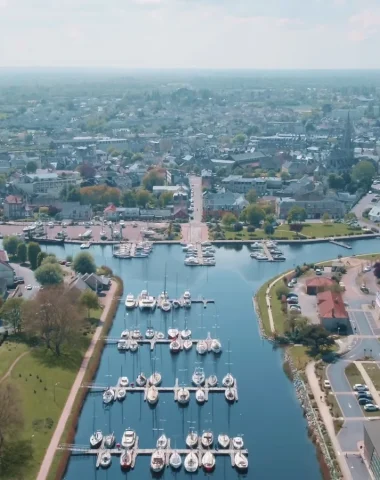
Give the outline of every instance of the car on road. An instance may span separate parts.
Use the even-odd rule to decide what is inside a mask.
[[[24,277],[19,276],[15,276],[14,279],[14,283],[17,284],[24,284],[25,282]]]
[[[353,387],[354,390],[357,391],[367,391],[369,390],[367,385],[363,384],[354,384]]]
[[[33,285],[30,284],[26,285],[25,289],[26,288],[28,290],[32,290],[32,286]]]
[[[133,222],[132,225],[133,228],[136,228],[138,226],[137,222]]]
[[[324,386],[325,388],[329,388],[330,390],[331,386],[330,381],[328,380],[324,380]]]
[[[360,405],[367,405],[372,404],[372,401],[374,401],[368,398],[362,397],[358,399],[359,406]]]
[[[289,297],[287,298],[287,302],[290,306],[291,305],[294,304],[292,305],[298,304],[298,297]]]
[[[372,412],[380,410],[378,409],[380,408],[376,405],[372,404],[366,404],[368,405],[364,405],[364,407],[363,407],[365,411]]]
[[[365,267],[364,267],[363,271],[366,272],[370,272],[371,270],[371,266],[367,266]]]
[[[361,284],[360,290],[364,293],[368,294],[369,292],[369,290],[367,286],[363,284],[362,286]]]
[[[317,268],[315,271],[315,274],[319,276],[319,275],[323,275],[321,274],[323,273],[321,269]]]

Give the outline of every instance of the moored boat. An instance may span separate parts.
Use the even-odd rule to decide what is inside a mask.
[[[128,377],[124,376],[120,378],[119,386],[120,385],[122,387],[128,387],[129,383],[129,381]]]
[[[139,329],[135,329],[130,332],[130,334],[131,338],[135,340],[140,340],[142,337],[142,335]]]
[[[137,386],[142,387],[144,387],[146,385],[147,381],[147,379],[143,373],[140,373],[136,379],[136,382]]]
[[[186,455],[184,462],[184,467],[187,472],[192,473],[196,472],[199,467],[199,463],[197,455],[193,452],[190,452],[190,453]]]
[[[116,441],[114,433],[113,433],[104,437],[104,447],[110,449],[114,446]]]
[[[136,307],[136,302],[137,302],[133,294],[132,295],[131,293],[126,296],[125,305],[127,309],[132,309]]]
[[[127,393],[126,389],[122,387],[117,390],[116,396],[117,400],[121,401],[125,399],[127,394]]]
[[[202,445],[204,448],[208,448],[212,446],[213,442],[213,433],[210,431],[206,431],[202,434],[201,441]]]
[[[135,431],[130,429],[126,429],[123,434],[121,444],[124,448],[129,449],[133,447],[135,443],[136,439],[136,435]]]
[[[193,345],[192,341],[190,339],[186,339],[185,341],[184,339],[183,346],[184,350],[187,351],[191,349]]]
[[[161,310],[165,312],[169,312],[171,309],[171,304],[169,300],[168,299],[164,299],[161,303]]]
[[[157,450],[152,453],[151,460],[151,467],[152,471],[157,472],[158,472],[162,471],[165,465],[165,454],[166,453],[161,450]]]
[[[112,403],[114,401],[115,397],[115,393],[114,389],[110,388],[109,388],[103,392],[103,403],[108,404]]]
[[[172,305],[174,309],[178,309],[181,306],[179,301],[175,299],[174,301],[173,299]]]
[[[190,338],[192,333],[190,329],[186,329],[186,328],[180,332],[181,337],[185,340]]]
[[[185,404],[189,403],[190,397],[190,393],[188,389],[186,388],[180,388],[177,393],[177,400],[179,404]]]
[[[136,352],[138,349],[138,344],[136,340],[131,340],[129,346],[130,351],[132,352]]]
[[[165,339],[165,334],[162,332],[156,332],[156,338],[161,340],[164,339]]]
[[[198,390],[197,388],[196,395],[195,393],[197,403],[202,404],[204,404],[206,400],[206,394],[204,389],[200,388]]]
[[[148,388],[147,395],[147,400],[149,404],[153,405],[157,403],[158,401],[159,393],[156,387],[155,386],[151,386]]]
[[[129,330],[124,330],[121,334],[121,338],[126,339],[130,338],[129,337]]]
[[[202,465],[205,471],[209,472],[213,470],[215,466],[215,457],[211,452],[207,452],[203,455],[202,460]]]
[[[179,334],[179,333],[178,329],[174,328],[170,328],[169,330],[168,328],[168,337],[171,339],[177,338]]]
[[[148,382],[148,384],[152,386],[158,386],[161,384],[162,378],[161,374],[159,372],[155,372],[149,377]]]
[[[158,449],[164,449],[167,447],[168,443],[168,439],[165,434],[162,434],[158,439],[156,443],[157,450]]]
[[[230,373],[229,373],[223,378],[222,383],[224,387],[230,388],[234,386],[234,379]]]
[[[216,387],[218,382],[218,380],[216,376],[214,375],[210,375],[207,379],[207,383],[209,387]]]
[[[169,346],[171,353],[177,353],[179,352],[181,348],[181,344],[177,341],[179,340],[173,340],[170,344]]]
[[[154,337],[155,333],[154,329],[150,328],[148,328],[145,333],[145,337],[148,339],[152,339]]]
[[[235,461],[235,466],[237,470],[244,471],[248,469],[248,460],[247,458],[242,452],[238,451],[235,455],[234,459]]]
[[[221,342],[217,339],[213,339],[211,342],[211,351],[216,354],[217,354],[221,353],[222,349]]]
[[[230,439],[228,435],[224,434],[219,434],[218,437],[218,443],[220,447],[225,449],[229,447],[230,443]]]
[[[111,453],[108,451],[110,450],[104,450],[100,455],[100,461],[99,463],[102,468],[108,468],[110,465],[112,460]]]
[[[194,372],[192,376],[192,381],[194,385],[199,386],[204,384],[205,380],[205,375],[203,369],[197,367]]]
[[[243,448],[244,444],[243,438],[241,436],[237,436],[232,439],[233,448],[239,450]]]
[[[208,352],[208,346],[206,341],[204,340],[200,340],[197,344],[196,349],[198,354],[202,355]]]
[[[235,392],[233,388],[227,388],[225,391],[225,397],[228,402],[234,402],[235,400]]]
[[[90,444],[91,448],[97,448],[101,445],[103,438],[103,436],[102,431],[98,430],[91,435],[90,440]]]
[[[187,435],[186,440],[186,445],[190,448],[195,448],[198,444],[198,440],[199,438],[197,433],[193,431],[192,431]]]
[[[122,452],[122,453],[120,457],[120,464],[121,468],[126,470],[130,468],[131,468],[132,462],[132,455],[130,451],[126,449]]]
[[[180,468],[182,464],[182,460],[180,455],[179,455],[177,451],[174,451],[171,455],[169,461],[170,466],[174,469],[178,469]]]

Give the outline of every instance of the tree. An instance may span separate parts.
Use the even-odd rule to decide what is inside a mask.
[[[346,214],[345,213],[344,219],[346,222],[350,222],[357,221],[357,217],[355,213],[351,212],[350,212]]]
[[[49,214],[49,207],[40,207],[39,210],[39,214],[43,216],[48,216]]]
[[[41,265],[52,264],[57,264],[58,262],[58,261],[55,254],[47,254],[43,259],[41,263]],[[37,258],[37,262],[38,264],[38,260]]]
[[[62,351],[62,347],[66,344],[73,344],[76,340],[83,321],[78,300],[78,293],[73,289],[70,290],[63,284],[55,286],[51,286],[39,292],[37,297],[24,303],[23,315],[25,331],[32,336],[40,338],[45,345],[47,349],[51,350],[55,355],[60,356]]]
[[[149,191],[144,189],[138,189],[136,193],[136,201],[139,206],[145,208],[147,204],[148,204],[151,197],[151,195]]]
[[[265,223],[264,228],[264,230],[265,234],[269,235],[273,235],[274,231],[274,228],[272,224],[270,223]]]
[[[74,258],[74,260],[73,267],[76,272],[83,274],[87,273],[91,274],[96,272],[96,266],[93,258],[92,255],[86,252],[82,252],[84,253],[78,253]]]
[[[132,155],[132,162],[136,162],[141,161],[145,158],[144,157],[141,153],[136,153]]]
[[[305,209],[301,207],[297,206],[295,206],[290,209],[287,220],[288,220],[288,223],[297,222],[303,222],[307,218],[307,214]]]
[[[27,173],[31,173],[31,174],[36,172],[37,168],[37,163],[34,161],[28,161],[26,165],[26,169]]]
[[[251,204],[255,203],[257,200],[257,193],[255,189],[252,189],[248,191],[245,197],[247,201]]]
[[[378,261],[376,262],[375,263],[373,268],[373,272],[376,278],[380,279],[380,262]]]
[[[45,258],[48,257],[48,254],[45,252],[42,251],[38,253],[37,258],[37,267],[41,266],[42,263]]]
[[[170,204],[173,200],[173,193],[171,192],[162,192],[159,199],[161,207],[165,207]]]
[[[18,259],[21,263],[25,263],[27,259],[27,248],[25,243],[19,243],[17,247],[17,257]]]
[[[32,270],[35,270],[37,267],[37,259],[38,255],[41,251],[41,249],[38,243],[34,242],[30,242],[28,245],[28,259],[30,263]]]
[[[81,197],[79,188],[73,185],[69,185],[67,188],[67,186],[63,187],[63,188],[60,193],[60,198],[65,201],[72,202],[79,202],[81,201]]]
[[[120,200],[121,193],[119,189],[114,187],[110,187],[106,185],[95,185],[97,186],[86,187],[80,188],[80,196],[83,201],[92,205],[107,205],[111,203],[116,205],[119,204]]]
[[[57,285],[63,283],[63,275],[62,270],[59,264],[55,263],[48,263],[40,266],[35,272],[35,276],[37,280],[40,284],[44,286],[49,285]],[[46,260],[50,257],[48,257],[44,260]]]
[[[228,226],[228,227],[235,223],[237,219],[236,220],[236,216],[232,213],[228,212],[223,215],[222,220],[223,225]]]
[[[136,196],[133,190],[128,190],[124,192],[122,196],[122,202],[123,206],[127,208],[136,207]]]
[[[257,227],[259,227],[262,221],[265,217],[265,213],[263,209],[260,207],[256,205],[249,205],[244,209],[243,213],[244,213],[245,220],[248,224],[253,225]]]
[[[259,127],[256,125],[251,125],[246,129],[245,134],[249,137],[253,135],[256,135],[261,132],[260,131]]]
[[[11,326],[16,332],[20,332],[22,328],[22,308],[24,303],[24,299],[20,297],[16,297],[12,298],[8,298],[2,307],[0,312],[1,316],[5,323]]]
[[[16,255],[17,253],[18,246],[21,242],[21,241],[18,237],[14,236],[8,236],[3,238],[3,246],[9,255]]]
[[[78,169],[82,178],[86,179],[94,177],[96,172],[95,168],[90,164],[88,163],[84,163],[80,165]]]
[[[323,223],[327,223],[330,219],[330,215],[326,212],[325,212],[322,217],[322,219]]]
[[[247,138],[247,136],[243,133],[238,133],[232,140],[232,142],[235,144],[242,144],[246,142]]]
[[[165,181],[165,178],[162,172],[156,169],[152,169],[145,175],[142,181],[142,183],[145,189],[151,191],[153,190],[153,186],[157,186],[164,185]]]
[[[290,290],[285,283],[282,283],[280,282],[275,291],[276,295],[279,300],[284,296],[286,296],[288,293],[289,295]]]
[[[376,173],[376,170],[374,166],[371,162],[367,160],[363,160],[358,163],[353,167],[352,174],[353,178],[361,184],[369,188]]]
[[[341,176],[339,176],[333,173],[331,173],[328,177],[328,182],[329,188],[336,190],[343,190],[346,184],[345,179]]]
[[[83,305],[86,309],[87,307],[87,317],[90,318],[90,310],[94,308],[94,310],[99,308],[99,301],[98,297],[96,293],[90,290],[85,290],[81,295],[79,300],[82,306]]]
[[[282,180],[282,181],[286,181],[290,178],[290,174],[288,172],[284,171],[285,172],[282,172],[280,176]]]

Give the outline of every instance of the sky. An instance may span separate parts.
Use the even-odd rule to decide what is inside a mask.
[[[171,68],[238,69],[380,69],[380,0],[0,0],[0,67],[64,67],[109,67],[166,69]]]

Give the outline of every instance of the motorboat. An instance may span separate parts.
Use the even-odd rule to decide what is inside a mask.
[[[204,251],[203,253],[203,257],[206,258],[214,258],[214,253],[208,251]]]
[[[171,309],[171,304],[169,300],[167,299],[166,299],[161,302],[161,310],[165,312],[169,312]]]
[[[207,241],[203,241],[201,244],[202,247],[208,247],[212,246],[211,242]]]
[[[237,436],[232,439],[233,448],[239,450],[243,448],[244,444],[243,438],[241,436]]]
[[[210,452],[206,452],[203,456],[201,461],[203,466],[204,470],[208,472],[212,471],[215,467],[215,456]]]
[[[156,338],[161,340],[164,339],[165,339],[165,334],[162,332],[156,332]]]
[[[116,441],[114,433],[113,433],[104,437],[104,447],[110,449],[112,449],[114,446]]]
[[[192,331],[190,329],[186,329],[186,328],[180,332],[180,336],[181,336],[183,340],[188,339],[191,337]]]
[[[184,299],[183,303],[183,307],[187,309],[190,308],[191,308],[191,300],[189,299]]]
[[[137,386],[142,387],[144,387],[146,385],[147,381],[147,379],[143,373],[141,373],[137,376],[136,381]]]
[[[169,328],[171,329],[168,329],[168,335],[169,339],[173,339],[178,337],[179,336],[179,332],[178,329],[173,328]]]
[[[180,468],[182,464],[182,460],[181,457],[177,451],[174,451],[171,455],[169,461],[170,466],[174,469],[178,469]]]
[[[184,260],[185,265],[190,266],[195,266],[199,265],[199,261],[198,258],[194,257],[189,257]]]
[[[105,404],[109,404],[113,402],[115,398],[115,393],[114,389],[110,388],[109,388],[103,392],[103,403]]]
[[[172,303],[172,305],[174,309],[178,309],[181,306],[179,301],[175,299],[174,299]]]
[[[208,346],[206,341],[204,340],[200,340],[197,344],[196,349],[198,354],[202,355],[208,352]]]
[[[229,373],[223,378],[222,383],[224,387],[230,388],[234,386],[234,379],[230,373]]]
[[[165,466],[165,452],[161,450],[157,450],[152,453],[151,460],[151,467],[152,471],[157,472],[159,472],[163,470]]]
[[[127,309],[131,309],[135,308],[136,304],[136,300],[134,296],[131,294],[129,294],[126,296],[125,305]]]
[[[136,435],[135,431],[130,429],[126,429],[123,434],[121,442],[122,447],[129,449],[133,447],[135,443],[136,439]]]
[[[211,431],[207,431],[202,434],[201,441],[202,445],[204,448],[208,448],[212,446],[213,442],[213,434]]]
[[[183,343],[183,347],[185,351],[189,351],[192,347],[193,344],[191,340],[189,339],[185,339]]]
[[[118,350],[126,350],[128,349],[128,345],[126,340],[122,339],[118,341],[117,346]]]
[[[161,384],[162,378],[161,374],[159,372],[155,372],[149,377],[148,382],[148,384],[152,386],[158,386]]]
[[[219,434],[218,437],[218,444],[220,447],[225,449],[229,447],[230,443],[230,439],[228,435],[224,434]]]
[[[250,245],[250,248],[254,250],[258,250],[262,249],[262,244],[258,242],[254,242],[254,243]]]
[[[119,388],[117,391],[116,396],[117,400],[121,401],[125,399],[127,394],[127,392],[125,388]]]
[[[216,265],[216,261],[215,258],[205,258],[204,261],[204,265],[207,266],[214,266]]]
[[[190,448],[194,448],[198,446],[198,443],[199,437],[197,433],[193,431],[192,431],[187,435],[186,440],[186,445]]]
[[[151,386],[148,388],[147,395],[147,400],[149,404],[153,405],[157,403],[158,401],[159,393],[156,387],[155,386]]]
[[[198,390],[197,388],[196,395],[195,393],[197,403],[202,404],[204,404],[206,400],[206,394],[204,389],[203,388],[199,388]]]
[[[178,403],[184,405],[184,404],[188,404],[190,399],[190,393],[188,389],[183,387],[179,389],[177,393],[177,399]]]
[[[139,308],[142,310],[154,310],[156,306],[156,299],[152,296],[150,296],[147,290],[143,290],[140,294],[138,302],[139,304]]]
[[[211,351],[216,354],[217,354],[221,353],[222,349],[221,342],[217,339],[213,339],[211,342]]]
[[[178,340],[173,340],[170,344],[169,346],[171,354],[172,353],[178,353],[181,349],[181,345]]]
[[[121,338],[126,339],[128,339],[130,334],[129,330],[124,330],[121,334]]]
[[[156,443],[157,449],[165,449],[167,447],[168,443],[168,439],[165,434],[162,434],[158,439]]]
[[[102,431],[98,430],[91,435],[90,440],[90,444],[91,448],[97,448],[101,445],[103,438],[103,436]]]
[[[131,352],[136,352],[138,349],[138,344],[136,340],[131,340],[129,346]]]
[[[99,463],[102,468],[108,468],[110,465],[112,460],[111,453],[108,451],[110,450],[104,450],[100,455],[100,461]]]
[[[213,375],[212,375],[207,378],[207,383],[209,387],[216,387],[218,382],[217,376]]]
[[[80,245],[80,249],[89,249],[91,245],[91,243],[90,242],[86,242]]]
[[[225,391],[225,397],[228,402],[234,402],[236,397],[234,389],[230,388],[227,388]]]
[[[244,471],[248,469],[248,460],[247,458],[242,452],[238,451],[235,455],[234,460],[235,458],[235,466],[237,470]]]
[[[203,385],[205,382],[205,375],[203,369],[199,368],[196,368],[192,376],[192,382],[197,386]]]
[[[122,453],[120,457],[120,465],[123,470],[127,470],[127,469],[131,468],[132,462],[132,454],[129,450],[125,449]]]
[[[186,301],[187,300],[191,299],[191,295],[190,291],[185,291],[183,295],[183,297]]]
[[[194,247],[194,245],[190,244],[183,246],[182,249],[185,253],[186,252],[190,249],[193,249]]]
[[[129,381],[128,377],[124,376],[122,378],[121,376],[119,383],[120,387],[128,387],[129,383]]]
[[[152,339],[154,337],[155,333],[154,329],[150,328],[148,328],[145,333],[145,337],[148,339]]]
[[[184,467],[187,472],[192,473],[196,472],[197,471],[199,467],[199,463],[198,458],[195,452],[190,452],[190,453],[186,455],[184,462]]]
[[[142,335],[139,329],[137,329],[133,330],[130,334],[132,339],[137,340],[141,339],[142,337]]]

